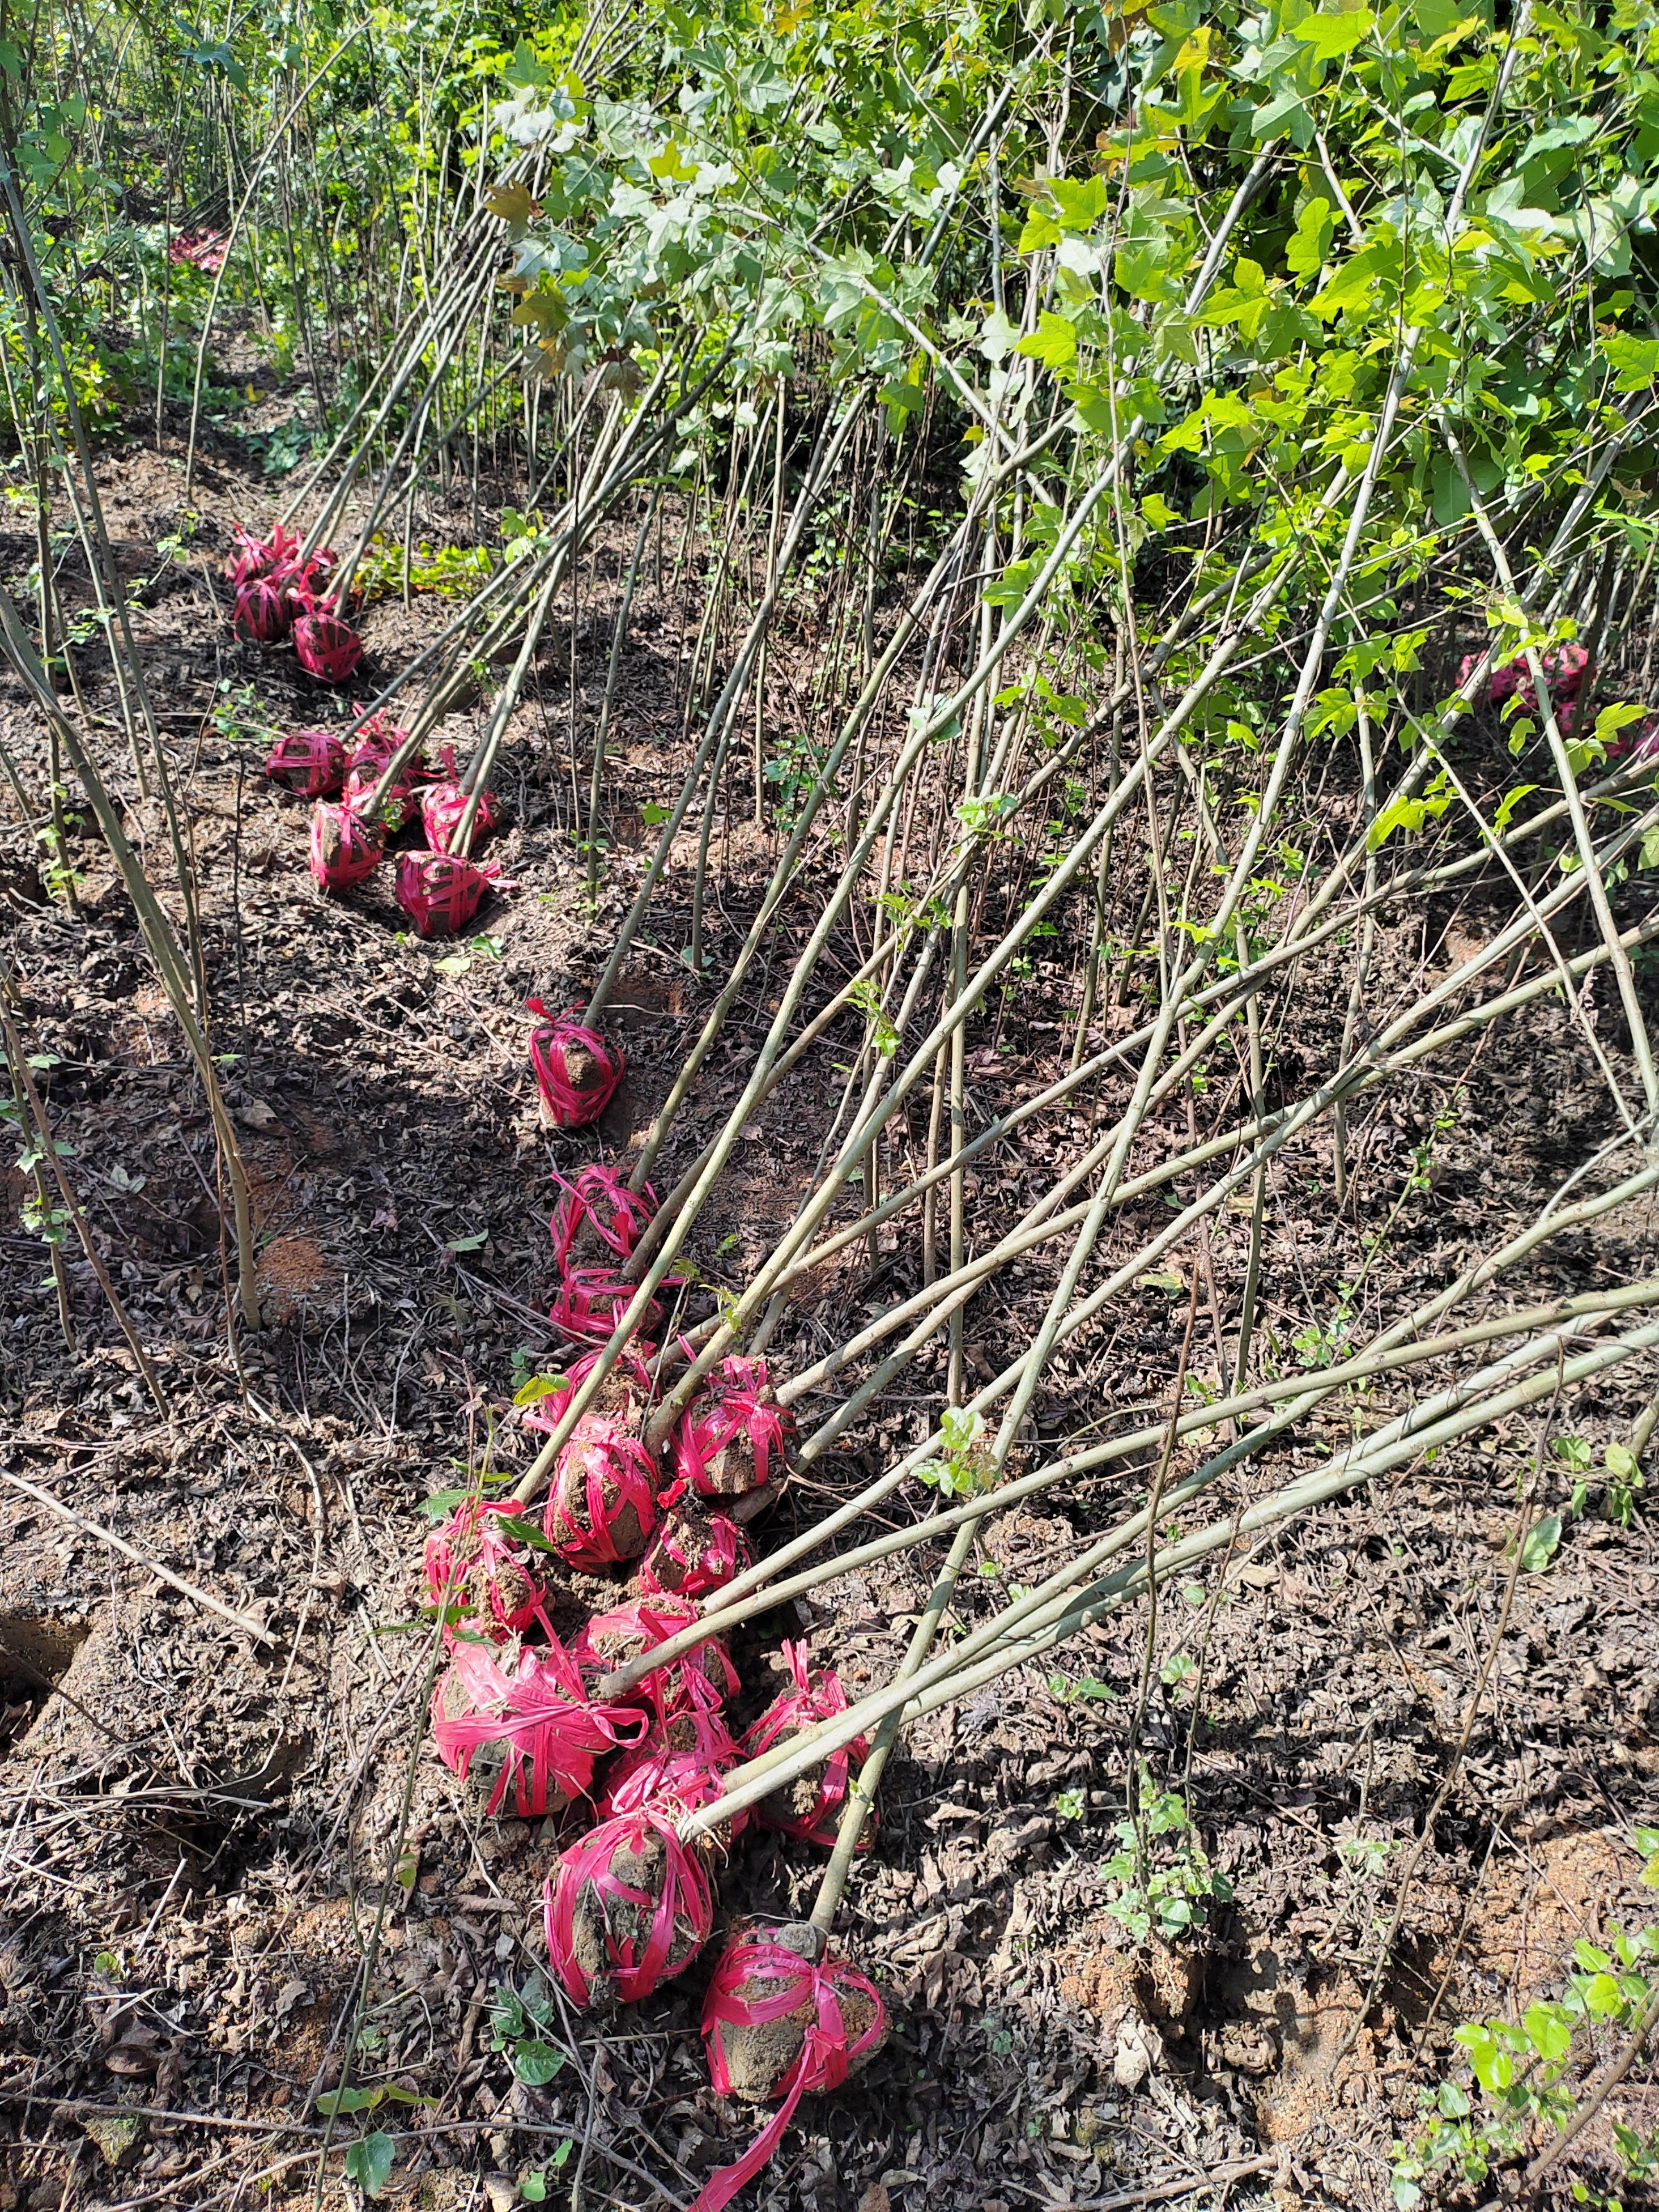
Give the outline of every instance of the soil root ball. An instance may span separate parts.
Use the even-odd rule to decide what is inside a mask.
[[[545,1927],[550,1963],[574,2004],[585,2007],[617,1999],[628,2002],[647,1996],[663,1981],[680,1972],[700,1951],[713,1929],[713,1902],[706,1867],[677,1836],[671,1816],[649,1806],[608,1818],[562,1855],[545,1888]]]
[[[867,1739],[860,1735],[762,1800],[754,1810],[757,1824],[803,1841],[833,1845],[839,1812],[848,1793],[851,1761],[862,1762],[867,1754]],[[848,1710],[847,1695],[833,1668],[815,1675],[808,1670],[806,1644],[785,1641],[781,1651],[795,1686],[775,1700],[744,1735],[742,1748],[746,1759],[784,1746],[811,1727]],[[876,1821],[872,1807],[859,1848],[867,1849]]]

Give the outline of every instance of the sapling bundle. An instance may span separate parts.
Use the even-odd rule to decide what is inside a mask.
[[[864,1760],[869,1747],[860,1734],[836,1747],[824,1759],[808,1766],[784,1787],[758,1802],[755,1815],[761,1825],[801,1841],[830,1845],[835,1839],[835,1820],[848,1794],[850,1759]],[[742,1748],[746,1760],[757,1760],[792,1743],[799,1735],[849,1710],[846,1692],[835,1669],[811,1670],[805,1644],[785,1640],[781,1653],[794,1687],[781,1694],[744,1735]]]
[[[793,1416],[779,1403],[764,1359],[732,1355],[723,1360],[679,1419],[672,1437],[675,1471],[679,1481],[699,1497],[738,1497],[765,1485],[774,1473],[782,1472],[787,1443],[794,1430]]]
[[[611,1369],[590,1410],[606,1414],[635,1430],[652,1396],[652,1380],[645,1363],[652,1347],[625,1352]],[[546,1431],[555,1427],[578,1389],[599,1363],[599,1353],[591,1351],[568,1364],[561,1380],[537,1385],[537,1395],[523,1413],[523,1426]]]
[[[716,2092],[756,2104],[781,2099],[780,2108],[739,2160],[716,2172],[701,2191],[690,2212],[719,2212],[772,2158],[803,2095],[836,2089],[880,2049],[888,2032],[885,2005],[873,1983],[859,1970],[824,1952],[817,1930],[804,1923],[792,1923],[769,1934],[750,1929],[732,1935],[715,1968],[703,2009],[702,2027],[712,2083]]]
[[[449,750],[449,774],[423,787],[419,797],[419,810],[430,848],[439,853],[450,851],[455,833],[472,802],[471,794],[454,779],[453,748]],[[499,827],[500,815],[496,793],[486,787],[478,792],[471,822],[471,844],[486,839]]]
[[[572,1179],[554,1170],[553,1179],[561,1192],[549,1222],[556,1267],[563,1273],[574,1252],[586,1241],[594,1241],[618,1260],[625,1261],[657,1210],[656,1194],[648,1183],[636,1191],[624,1181],[619,1170],[604,1163],[592,1162],[580,1169]]]
[[[574,1341],[608,1346],[626,1313],[635,1313],[632,1326],[649,1332],[661,1318],[661,1306],[654,1297],[636,1311],[635,1287],[608,1266],[577,1267],[566,1271],[549,1315],[556,1328]]]
[[[571,1565],[592,1570],[632,1560],[642,1554],[656,1525],[656,1467],[651,1455],[630,1424],[608,1414],[591,1412],[582,1417],[560,1454],[544,1516],[544,1534],[559,1554]]]
[[[435,1745],[446,1765],[465,1781],[479,1753],[499,1764],[486,1809],[495,1815],[512,1792],[513,1808],[520,1818],[541,1816],[589,1793],[596,1760],[614,1749],[641,1741],[648,1723],[637,1704],[590,1703],[575,1656],[550,1636],[545,1644],[495,1646],[458,1638],[451,1642],[449,1666],[434,1689],[431,1715]]]
[[[416,787],[431,775],[422,747],[411,742],[410,730],[390,725],[383,710],[376,710],[357,726],[348,758],[348,774],[369,792],[389,765],[400,756],[398,780]]]
[[[684,1677],[686,1697],[665,1718],[653,1718],[647,1738],[635,1749],[620,1753],[610,1767],[597,1807],[601,1817],[649,1807],[673,1810],[677,1818],[715,1801],[722,1793],[725,1776],[738,1764],[741,1754],[723,1717],[718,1692],[707,1677],[694,1672]],[[749,1821],[745,1810],[716,1834],[701,1839],[722,1853]]]
[[[279,736],[266,759],[264,772],[268,778],[299,796],[313,799],[331,798],[340,793],[346,777],[347,751],[338,734],[324,729],[301,729]]]
[[[656,1665],[649,1658],[655,1648],[696,1623],[697,1616],[693,1605],[667,1595],[632,1601],[589,1620],[571,1648],[585,1674],[602,1679],[631,1661],[641,1663],[627,1694],[650,1710],[660,1729],[687,1711],[699,1711],[734,1693],[739,1680],[724,1642],[715,1635],[701,1640],[696,1650]]]
[[[240,524],[232,526],[236,549],[225,568],[225,575],[234,587],[268,579],[283,583],[305,573],[321,580],[332,567],[332,555],[320,550],[312,556],[309,564],[304,562],[300,538],[278,521],[268,539],[259,539]]]
[[[270,576],[252,578],[237,586],[232,617],[232,629],[236,637],[260,643],[279,643],[288,637],[294,625],[295,609],[292,595],[283,584]]]
[[[509,889],[499,861],[477,862],[448,853],[417,850],[398,855],[395,884],[395,898],[422,938],[453,936],[473,923],[485,894],[491,889]]]
[[[441,1611],[447,1629],[457,1615],[495,1641],[521,1636],[538,1622],[550,1638],[552,1632],[544,1610],[543,1589],[521,1537],[512,1532],[518,1509],[512,1504],[470,1498],[461,1501],[445,1525],[427,1539],[422,1566],[430,1601]]]
[[[337,892],[352,887],[371,876],[384,856],[386,832],[383,822],[367,816],[349,799],[336,804],[320,799],[313,808],[309,840],[309,868],[313,878],[325,891]]]
[[[362,640],[336,606],[322,600],[309,603],[292,625],[295,657],[307,673],[337,688],[350,680],[363,658]]]
[[[527,1010],[543,1018],[530,1040],[530,1057],[542,1098],[555,1126],[569,1128],[583,1127],[599,1118],[620,1084],[625,1064],[622,1049],[581,1020],[576,1009],[552,1018],[539,998],[527,1000]]]
[[[642,1999],[690,1964],[713,1932],[714,1906],[708,1871],[701,1855],[679,1839],[672,1812],[645,1805],[607,1817],[562,1855],[544,1891],[544,1929],[550,1966],[573,2002],[580,2008]]]
[[[641,1590],[647,1595],[669,1595],[692,1601],[721,1589],[752,1562],[752,1553],[741,1530],[729,1515],[707,1512],[695,1496],[682,1494],[683,1486],[677,1482],[658,1499],[662,1519],[653,1540],[640,1562],[636,1578]]]

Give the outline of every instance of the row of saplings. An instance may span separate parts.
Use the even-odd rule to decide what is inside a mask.
[[[644,1437],[654,1393],[652,1345],[639,1334],[558,1454],[538,1527],[515,1502],[465,1496],[426,1545],[422,1571],[448,1654],[431,1712],[438,1752],[459,1776],[494,1769],[488,1811],[533,1818],[590,1802],[595,1824],[560,1856],[544,1892],[549,1964],[577,2007],[640,2000],[693,1962],[714,1932],[711,1865],[750,1816],[744,1812],[688,1844],[680,1823],[721,1796],[726,1773],[848,1707],[835,1670],[812,1671],[804,1644],[782,1646],[793,1686],[738,1736],[726,1717],[738,1678],[719,1638],[643,1674],[620,1697],[605,1695],[605,1678],[698,1620],[697,1600],[722,1589],[750,1562],[737,1513],[781,1470],[792,1425],[760,1358],[727,1358],[678,1417],[663,1467]],[[469,856],[498,824],[497,803],[474,766],[459,776],[452,749],[434,769],[378,714],[343,736],[320,727],[282,735],[264,764],[270,780],[313,802],[310,870],[325,891],[350,889],[376,871],[391,838],[418,818],[427,845],[398,854],[395,896],[422,936],[451,934],[471,921],[499,866]],[[712,2079],[719,2094],[782,2104],[745,2157],[712,2177],[693,2212],[717,2212],[769,2158],[802,2094],[836,2087],[884,2039],[885,2009],[872,1983],[822,1948],[811,1929],[735,1932],[714,1971],[702,2018]],[[635,1295],[623,1270],[656,1212],[655,1193],[594,1162],[562,1185],[550,1226],[561,1284],[550,1316],[562,1335],[588,1348],[526,1413],[526,1426],[554,1429]],[[323,592],[337,564],[326,548],[307,560],[280,527],[266,543],[239,530],[234,629],[267,643],[291,635],[302,666],[332,683],[356,672],[362,645]],[[598,1121],[623,1077],[621,1049],[570,1012],[555,1018],[537,999],[530,1057],[549,1119],[572,1130]],[[755,1808],[756,1822],[807,1844],[832,1844],[861,1736]],[[624,1601],[594,1616],[568,1645],[553,1630],[535,1559],[539,1552],[584,1573],[633,1577]],[[648,1333],[662,1318],[653,1301],[641,1324]]]
[[[459,773],[453,747],[446,747],[436,767],[406,744],[410,733],[377,714],[358,723],[349,740],[322,726],[291,731],[279,737],[265,763],[265,774],[279,785],[315,802],[310,836],[310,869],[321,889],[338,893],[368,879],[386,855],[387,842],[418,819],[426,844],[397,854],[394,896],[422,936],[451,935],[473,921],[486,890],[500,879],[499,864],[471,858],[499,823],[495,793],[476,785],[477,763]],[[265,541],[237,526],[237,550],[225,571],[234,590],[231,628],[240,638],[266,644],[292,642],[301,666],[320,680],[337,685],[349,680],[362,659],[362,641],[346,621],[333,583],[339,563],[331,548],[304,554],[299,540],[279,524]]]
[[[726,1358],[680,1413],[661,1464],[643,1434],[653,1400],[653,1346],[636,1337],[557,1455],[538,1524],[515,1502],[465,1497],[426,1544],[422,1572],[448,1650],[431,1712],[439,1754],[464,1779],[476,1759],[493,1783],[486,1810],[534,1817],[591,1803],[593,1825],[561,1855],[544,1889],[550,1969],[576,2007],[642,1999],[690,1965],[711,1937],[715,1915],[709,1869],[750,1815],[688,1843],[679,1831],[686,1815],[718,1800],[729,1771],[848,1706],[836,1672],[810,1668],[805,1644],[782,1646],[793,1684],[740,1735],[726,1717],[738,1678],[719,1638],[642,1674],[623,1695],[609,1695],[605,1679],[698,1620],[698,1600],[722,1589],[750,1563],[743,1505],[781,1474],[793,1420],[776,1400],[763,1358]],[[885,2010],[872,1983],[840,1960],[817,1957],[807,1930],[745,1928],[732,1935],[714,1972],[702,2017],[711,2075],[718,2093],[782,2106],[744,2158],[712,2177],[694,2212],[716,2212],[770,2156],[803,2093],[836,2087],[884,2039]],[[561,1280],[550,1317],[567,1339],[589,1348],[529,1407],[526,1425],[552,1431],[635,1294],[623,1271],[656,1212],[652,1188],[630,1189],[615,1168],[594,1162],[561,1185],[550,1226]],[[603,1112],[623,1073],[620,1049],[569,1015],[540,1023],[530,1056],[548,1115],[558,1127],[583,1127]],[[755,1821],[805,1844],[831,1844],[861,1737],[756,1807]],[[632,1577],[619,1604],[594,1614],[568,1644],[553,1630],[536,1560],[541,1553],[588,1575]]]

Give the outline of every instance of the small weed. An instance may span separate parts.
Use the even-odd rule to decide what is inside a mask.
[[[1145,1850],[1134,1821],[1127,1817],[1114,1825],[1121,1849],[1102,1866],[1103,1875],[1117,1885],[1117,1893],[1106,1908],[1139,1943],[1155,1933],[1167,1943],[1203,1927],[1212,1908],[1231,1902],[1233,1893],[1231,1882],[1211,1865],[1194,1832],[1184,1797],[1175,1792],[1152,1792],[1143,1767],[1141,1817]]]
[[[528,2087],[544,2087],[553,2080],[566,2063],[566,2052],[544,2039],[541,2033],[553,2021],[553,2004],[538,1978],[532,1975],[516,1990],[509,1984],[498,1984],[493,1996],[490,2020],[492,2051],[507,2055],[516,2078]]]
[[[1495,2166],[1525,2156],[1540,2130],[1565,2130],[1577,2108],[1577,2086],[1583,2074],[1626,2037],[1659,1992],[1659,1926],[1649,1926],[1633,1938],[1616,1933],[1608,1951],[1583,1940],[1574,1947],[1577,1966],[1559,2001],[1535,2001],[1516,2023],[1494,2019],[1464,2023],[1453,2038],[1468,2053],[1473,2078],[1423,2091],[1423,2124],[1413,2142],[1394,2144],[1393,2191],[1400,2212],[1414,2212],[1429,2175],[1449,2168],[1472,2187],[1484,2185]],[[1610,2115],[1613,2140],[1625,2181],[1644,2185],[1659,2176],[1659,2131],[1645,2137]],[[1574,2200],[1610,2212],[1620,2200],[1600,2197],[1575,2180]],[[1659,1832],[1638,1832],[1648,1835],[1659,1850]]]
[[[990,1488],[995,1479],[997,1468],[985,1442],[985,1423],[981,1414],[946,1408],[940,1418],[943,1457],[921,1463],[914,1471],[917,1478],[947,1497],[976,1494]]]
[[[777,752],[764,763],[763,776],[774,787],[774,811],[777,826],[787,834],[792,834],[799,822],[805,800],[818,781],[824,752],[804,735],[796,735],[781,740]]]
[[[1335,1310],[1326,1322],[1311,1322],[1291,1340],[1300,1364],[1305,1368],[1329,1368],[1347,1356],[1355,1315],[1353,1302],[1355,1285],[1339,1284]]]

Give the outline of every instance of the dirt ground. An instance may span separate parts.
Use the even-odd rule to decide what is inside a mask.
[[[266,1328],[228,1346],[210,1125],[104,847],[83,828],[78,911],[50,902],[15,820],[0,835],[3,930],[27,1048],[100,1246],[155,1363],[172,1417],[151,1404],[89,1272],[69,1245],[76,1348],[66,1352],[42,1247],[19,1223],[26,1179],[9,1168],[0,1279],[0,1461],[66,1512],[13,1487],[0,1555],[0,2212],[347,2200],[340,2154],[361,2124],[319,2115],[360,1998],[367,2024],[356,2073],[394,2093],[373,2115],[396,2138],[386,2203],[502,2210],[525,2176],[586,2207],[684,2204],[755,2124],[709,2088],[696,2027],[707,1966],[641,2006],[587,2020],[559,2007],[548,2035],[568,2054],[539,2086],[516,2079],[495,1993],[544,1962],[541,1882],[569,1823],[485,1820],[478,1790],[440,1765],[425,1730],[428,1640],[417,1632],[420,1499],[489,1450],[516,1463],[531,1448],[505,1417],[518,1379],[560,1356],[547,1310],[550,1169],[627,1158],[675,1073],[724,972],[775,848],[746,821],[719,837],[709,975],[688,969],[693,825],[615,998],[629,1074],[597,1131],[550,1134],[538,1118],[523,1001],[580,1002],[630,900],[653,834],[647,810],[678,788],[684,670],[696,621],[647,563],[614,711],[607,810],[615,841],[595,907],[574,853],[571,724],[584,780],[626,545],[620,537],[580,614],[574,716],[562,623],[495,778],[511,892],[492,898],[468,940],[427,945],[406,935],[382,874],[363,892],[325,902],[306,873],[306,810],[260,775],[262,720],[279,725],[344,720],[287,654],[229,637],[217,580],[234,519],[266,523],[276,499],[233,443],[211,447],[186,502],[178,437],[110,441],[101,460],[109,526],[135,578],[161,567],[158,542],[189,526],[181,557],[142,593],[136,623],[192,840],[212,982],[215,1046],[255,1182]],[[893,2033],[869,2068],[837,2095],[811,2100],[749,2203],[817,2212],[1105,2209],[1202,2192],[1296,2203],[1385,2207],[1392,2142],[1415,2130],[1420,2091],[1457,2067],[1457,2026],[1559,1990],[1574,1942],[1659,1919],[1632,1838],[1659,1820],[1659,1592],[1650,1486],[1627,1528],[1599,1510],[1570,1518],[1547,1570],[1521,1575],[1489,1674],[1518,1492],[1534,1477],[1558,1505],[1571,1486],[1536,1417],[1241,1548],[1160,1607],[1134,1755],[1156,1789],[1181,1793],[1209,1864],[1232,1892],[1193,1937],[1140,1948],[1107,1909],[1146,1637],[1130,1610],[1067,1654],[1054,1673],[1026,1672],[932,1717],[889,1765],[875,1844],[853,1876],[843,1944],[887,1993]],[[1581,1038],[1546,1000],[1472,1056],[1456,1085],[1381,1093],[1352,1132],[1353,1184],[1344,1211],[1330,1204],[1330,1137],[1286,1150],[1273,1174],[1262,1354],[1290,1366],[1310,1316],[1364,1335],[1492,1248],[1607,1133],[1604,1097]],[[691,1249],[703,1282],[736,1288],[806,1188],[844,1079],[834,1030],[746,1131]],[[905,1555],[761,1620],[734,1652],[746,1721],[775,1695],[783,1636],[835,1662],[852,1696],[896,1664],[937,1557]],[[1188,1304],[1152,1280],[1066,1349],[1034,1409],[1043,1443],[1168,1401]],[[1042,968],[975,1024],[969,1042],[975,1115],[1049,1079],[1070,1050],[1069,961]],[[752,1533],[763,1548],[847,1493],[932,1425],[943,1354],[926,1355]],[[970,1577],[970,1617],[1105,1522],[1146,1480],[1112,1473],[999,1522]],[[913,1231],[820,1279],[789,1310],[769,1356],[785,1375],[921,1279]],[[1128,1079],[1104,1078],[1082,1105],[989,1153],[971,1182],[970,1236],[987,1239],[1079,1152]],[[686,1164],[735,1097],[818,879],[803,879],[761,983],[733,1017],[672,1139],[660,1188]],[[1655,1221],[1632,1209],[1543,1247],[1499,1293],[1526,1303],[1635,1278],[1653,1267]],[[821,1854],[752,1831],[720,1871],[720,1923],[810,1905]],[[967,1364],[988,1375],[1042,1310],[1050,1255],[1004,1269],[969,1309]],[[1193,1371],[1218,1384],[1237,1308],[1249,1218],[1229,1215],[1208,1249]],[[1287,1089],[1330,1057],[1346,993],[1310,971],[1272,1043]],[[1446,966],[1479,908],[1419,906],[1389,916],[1379,975]],[[1639,1363],[1573,1399],[1572,1431],[1599,1447],[1627,1435],[1656,1378]],[[364,617],[371,660],[351,697],[377,683],[452,611],[432,597]],[[110,686],[88,648],[82,684],[136,828],[161,854],[161,822],[133,790]],[[114,1549],[88,1522],[258,1622],[269,1640],[230,1626]],[[8,739],[38,785],[45,741],[14,688],[3,691]],[[1659,2127],[1659,2088],[1638,2066],[1610,2116]],[[1346,1431],[1307,1423],[1272,1470],[1312,1463]],[[1162,1195],[1127,1209],[1109,1243],[1121,1252],[1160,1215]],[[14,530],[1,546],[15,590],[33,542]],[[769,715],[791,710],[790,656],[774,672]],[[1421,1187],[1401,1197],[1413,1146],[1430,1148]],[[1593,2129],[1576,2170],[1605,2186]],[[932,1509],[919,1486],[890,1502],[910,1519]]]

